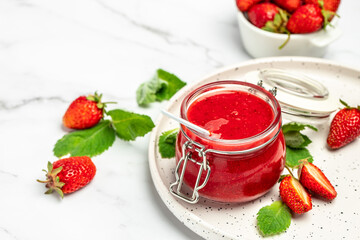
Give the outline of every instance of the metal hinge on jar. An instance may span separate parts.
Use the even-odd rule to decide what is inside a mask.
[[[277,87],[276,86],[272,88],[273,89],[268,90],[272,95],[276,97],[277,93]],[[263,80],[259,80],[257,83],[257,85],[265,89],[263,85]]]
[[[175,171],[175,175],[176,181],[170,185],[169,189],[171,194],[180,199],[192,204],[199,202],[199,195],[198,191],[203,188],[204,188],[208,181],[210,174],[211,170],[206,157],[206,152],[205,148],[201,145],[195,142],[191,141],[186,141],[182,147],[182,156],[179,161],[176,167]],[[189,160],[199,166],[199,169],[192,195],[190,197],[180,191],[182,187],[187,164]],[[192,149],[196,151],[203,162],[198,162],[191,157],[192,153],[191,151],[187,151],[187,149]],[[204,180],[200,185],[201,176],[204,171],[206,172],[206,176]],[[182,164],[182,169],[179,175],[179,171]]]

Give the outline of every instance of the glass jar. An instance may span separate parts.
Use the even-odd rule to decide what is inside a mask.
[[[180,114],[183,119],[188,120],[188,108],[199,99],[203,99],[211,95],[224,93],[226,91],[239,91],[254,95],[268,104],[273,112],[273,119],[269,126],[258,134],[241,139],[222,139],[212,135],[208,136],[197,132],[182,125],[176,141],[176,160],[177,166],[175,170],[176,181],[170,185],[170,193],[190,203],[196,203],[200,196],[213,200],[223,202],[246,202],[259,197],[267,192],[276,184],[285,165],[285,143],[281,128],[282,119],[280,105],[272,93],[259,86],[249,83],[238,81],[219,81],[208,84],[199,87],[186,96],[181,105]],[[183,189],[183,183],[190,187],[192,193],[185,193]]]

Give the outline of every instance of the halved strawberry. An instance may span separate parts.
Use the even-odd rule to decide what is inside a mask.
[[[318,167],[313,164],[308,162],[304,159],[303,162],[300,166],[298,170],[299,180],[302,185],[306,188],[312,192],[317,194],[322,197],[330,200],[334,199],[337,195],[337,192],[328,179],[324,174]]]
[[[280,189],[280,195],[284,203],[294,212],[298,214],[301,214],[306,212],[312,209],[312,205],[311,196],[307,191],[300,183],[298,180],[290,175],[286,175],[281,181],[279,189]]]

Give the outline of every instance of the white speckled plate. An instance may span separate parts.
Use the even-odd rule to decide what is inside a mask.
[[[275,239],[360,239],[360,209],[358,205],[360,198],[360,139],[339,150],[331,151],[326,148],[326,139],[330,120],[316,124],[319,130],[315,133],[309,130],[305,133],[314,141],[308,147],[314,158],[314,163],[322,169],[336,188],[339,196],[334,200],[329,202],[313,197],[313,210],[301,216],[295,216],[288,230],[284,233],[271,237]],[[207,239],[257,239],[261,238],[256,227],[256,215],[259,209],[279,199],[278,185],[274,186],[272,190],[259,199],[243,204],[223,204],[210,201],[202,198],[197,204],[193,205],[174,198],[169,192],[168,187],[174,180],[175,159],[164,159],[159,155],[157,142],[161,132],[178,127],[177,123],[165,117],[160,117],[155,128],[152,133],[149,146],[149,165],[154,184],[161,198],[172,213],[188,227],[201,236]],[[167,110],[178,115],[180,104],[185,95],[200,85],[213,81],[230,79],[235,80],[243,80],[247,72],[265,68],[280,68],[308,75],[327,86],[330,93],[344,100],[353,105],[360,104],[360,71],[355,69],[339,65],[333,62],[314,58],[292,57],[278,57],[253,60],[222,69],[182,89],[170,101]]]

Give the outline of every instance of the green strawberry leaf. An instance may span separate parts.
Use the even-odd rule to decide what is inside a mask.
[[[175,75],[165,71],[161,69],[157,69],[157,76],[161,82],[160,89],[157,90],[156,97],[157,101],[168,100],[179,90],[187,84],[181,80]]]
[[[168,100],[179,90],[187,84],[182,81],[176,76],[162,69],[158,69],[154,77],[150,80],[140,85],[136,92],[138,105],[142,106],[146,106],[148,104],[152,102],[159,101]]]
[[[262,29],[270,32],[276,32],[276,27],[273,21],[267,21],[265,25],[265,26],[262,27]]]
[[[300,132],[296,131],[291,131],[284,134],[286,145],[286,146],[294,148],[298,148],[297,147],[302,145],[305,141],[305,140]]]
[[[290,131],[284,134],[286,145],[287,146],[293,148],[304,148],[312,142],[306,135],[304,135],[297,131]]]
[[[297,168],[300,164],[300,162],[299,161],[306,158],[309,160],[307,161],[311,163],[313,162],[313,158],[308,149],[304,148],[298,149],[294,149],[290,147],[286,147],[286,165],[292,168]]]
[[[304,148],[309,145],[312,141],[305,135],[300,133],[300,131],[304,130],[305,128],[309,128],[317,132],[317,128],[313,126],[308,124],[304,124],[296,122],[291,122],[282,126],[282,129],[285,139],[286,146],[293,148]]]
[[[280,14],[278,13],[276,14],[275,15],[273,21],[275,26],[277,27],[281,27],[280,26],[282,23],[282,18]]]
[[[155,125],[152,120],[149,116],[125,111],[120,109],[110,110],[107,114],[112,117],[112,123],[118,137],[123,140],[127,141],[134,140],[139,136],[143,136],[152,130]]]
[[[112,145],[115,140],[115,132],[111,125],[111,121],[107,120],[102,121],[93,128],[72,132],[63,136],[55,145],[53,151],[55,156],[60,157],[70,154],[70,156],[87,156],[91,157],[100,154],[106,150]]]
[[[257,225],[260,232],[263,236],[268,236],[276,234],[283,232],[290,226],[291,222],[291,214],[290,210],[286,205],[286,204],[281,201],[276,201],[268,206],[261,208],[257,214]]]
[[[282,9],[279,9],[279,13],[278,13],[280,16],[282,20],[283,26],[286,26],[288,20],[290,16],[290,14],[286,11]]]
[[[160,137],[159,138],[159,151],[163,159],[164,158],[171,158],[175,157],[175,148],[176,138],[179,130],[177,127],[176,129],[170,130],[162,133]]]
[[[284,174],[286,175],[281,175],[278,181],[279,184],[286,176],[289,176],[289,174]]]
[[[301,134],[302,138],[303,136],[304,141],[300,146],[296,147],[293,148],[303,148],[307,147],[311,142],[312,144],[312,142],[308,136]]]
[[[308,124],[304,124],[296,122],[291,122],[286,124],[285,123],[282,127],[282,130],[284,134],[291,131],[301,131],[305,129],[307,127],[315,131],[319,131],[318,130],[317,128],[313,126]]]
[[[265,26],[262,27],[262,29],[268,31],[278,33],[288,33],[286,26],[288,20],[288,16],[289,14],[284,10],[279,9],[279,12],[276,14],[275,15],[273,20],[270,20],[265,23]],[[286,44],[288,40],[283,44],[284,45]]]
[[[156,93],[160,87],[160,83],[158,80],[158,78],[154,77],[149,81],[141,84],[137,90],[136,93],[136,98],[138,105],[143,106],[156,101]]]

